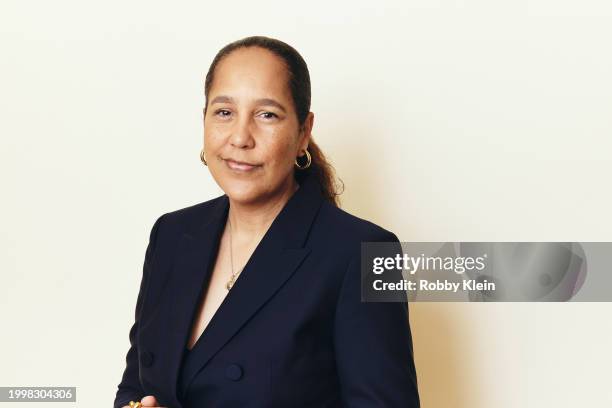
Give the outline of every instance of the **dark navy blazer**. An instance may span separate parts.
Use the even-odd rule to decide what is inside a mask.
[[[213,268],[230,203],[226,195],[163,215],[153,224],[145,256],[142,279],[136,304],[135,321],[129,333],[130,347],[126,357],[126,366],[113,404],[117,408],[148,395],[154,395],[162,406],[173,408],[287,408],[364,407],[419,408],[419,399],[406,302],[379,303],[361,302],[360,273],[360,242],[365,241],[399,242],[394,234],[368,221],[356,217],[334,206],[323,198],[318,182],[309,175],[282,209],[254,251],[233,287],[188,355],[185,350],[195,316]]]

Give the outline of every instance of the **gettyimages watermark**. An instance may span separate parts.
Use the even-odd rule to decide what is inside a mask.
[[[527,301],[540,302],[588,301],[603,302],[612,301],[612,243],[608,242],[398,242],[363,242],[361,249],[362,302],[416,301],[521,302]]]

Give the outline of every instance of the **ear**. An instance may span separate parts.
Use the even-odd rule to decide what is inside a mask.
[[[310,142],[311,136],[311,132],[313,127],[314,119],[314,112],[309,112],[300,133],[299,150],[298,154],[307,149]]]

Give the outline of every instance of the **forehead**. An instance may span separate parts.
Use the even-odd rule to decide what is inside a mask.
[[[211,90],[211,96],[216,93],[231,94],[251,94],[258,97],[262,94],[273,95],[279,98],[288,98],[290,94],[287,84],[287,71],[283,60],[268,50],[258,47],[250,47],[237,49],[222,59],[216,67],[214,79]]]

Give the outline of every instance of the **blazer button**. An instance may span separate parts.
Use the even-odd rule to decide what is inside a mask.
[[[227,366],[225,372],[226,377],[231,380],[234,381],[239,381],[243,374],[243,371],[240,365],[234,364],[230,364],[232,365]]]
[[[140,353],[140,356],[142,364],[146,367],[150,367],[153,363],[153,355],[151,352],[147,351],[144,351]]]

